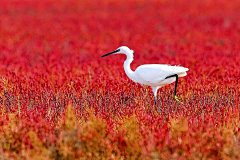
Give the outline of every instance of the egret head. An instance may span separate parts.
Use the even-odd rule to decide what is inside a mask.
[[[133,54],[133,50],[132,50],[125,46],[122,46],[120,47],[114,51],[106,54],[101,57],[103,57],[113,54],[126,54],[126,55],[130,53]]]

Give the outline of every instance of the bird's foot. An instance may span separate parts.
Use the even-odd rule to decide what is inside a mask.
[[[158,115],[159,114],[155,108],[152,113]]]
[[[183,101],[183,100],[175,95],[174,94],[174,99],[179,103],[183,105],[184,105],[182,101]]]
[[[157,108],[157,106],[153,107],[153,110],[151,112],[154,114],[159,115],[163,113],[163,109],[161,108]]]
[[[151,112],[153,113],[151,114],[158,114],[156,106],[154,106]]]

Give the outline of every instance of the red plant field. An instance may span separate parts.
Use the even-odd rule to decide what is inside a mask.
[[[239,129],[240,121],[239,117],[240,73],[240,1],[236,0],[227,1],[223,0],[129,0],[124,2],[115,0],[96,1],[66,0],[0,0],[0,155],[0,159],[96,159],[205,159],[240,159],[240,134]],[[133,82],[125,75],[123,68],[124,55],[113,55],[102,59],[101,56],[124,45],[134,50],[134,60],[131,66],[133,71],[140,65],[153,63],[179,65],[189,68],[188,74],[185,78],[180,78],[177,93],[183,100],[184,105],[176,103],[173,99],[174,83],[160,89],[158,93],[157,106],[157,113],[153,111],[154,101],[152,89]]]

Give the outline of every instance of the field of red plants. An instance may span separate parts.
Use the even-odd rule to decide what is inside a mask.
[[[0,0],[0,7],[0,159],[23,159],[27,160],[68,159],[145,159],[240,159],[240,110],[239,106],[240,84],[240,11],[240,0],[210,0],[130,0],[126,1],[108,0],[103,1],[57,0]],[[123,69],[124,55],[113,55],[102,59],[101,56],[124,45],[134,50],[134,60],[131,66],[132,70],[143,64],[161,64],[180,65],[189,68],[188,75],[179,79],[177,94],[183,100],[184,106],[173,99],[174,83],[159,89],[157,100],[157,112],[154,112],[154,98],[151,88],[132,82],[126,75]]]

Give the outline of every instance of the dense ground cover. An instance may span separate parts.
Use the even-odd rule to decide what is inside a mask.
[[[153,159],[239,159],[239,142],[240,138],[239,129],[239,104],[240,28],[240,2],[236,0],[229,1],[221,0],[216,1],[210,0],[181,1],[167,0],[131,0],[124,2],[113,0],[102,1],[52,0],[0,0],[0,7],[0,115],[0,159]],[[134,71],[140,64],[158,63],[184,66],[190,69],[187,76],[180,79],[177,93],[184,101],[184,106],[175,102],[173,98],[174,83],[164,87],[158,91],[158,115],[152,111],[154,103],[151,88],[141,86],[128,79],[123,70],[124,55],[117,55],[101,58],[102,55],[111,51],[124,44],[134,50],[134,60],[131,66]]]

